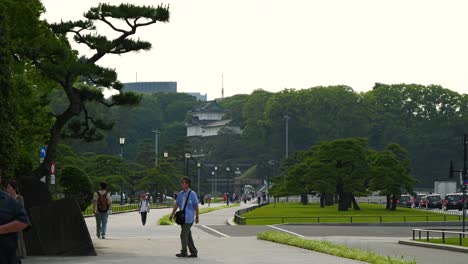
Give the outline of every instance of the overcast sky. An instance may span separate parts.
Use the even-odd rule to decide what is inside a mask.
[[[109,3],[128,2],[147,5],[170,4],[170,22],[151,25],[138,32],[137,36],[152,43],[152,50],[135,54],[113,55],[101,60],[100,65],[115,68],[122,82],[146,81],[177,81],[179,91],[207,93],[209,99],[221,97],[221,76],[224,72],[225,96],[243,93],[249,93],[258,88],[274,92],[289,88],[301,89],[320,85],[325,86],[342,84],[350,86],[356,91],[368,91],[377,82],[390,84],[399,83],[438,84],[461,93],[468,93],[468,0],[454,0],[287,0],[181,0],[149,1],[145,0],[117,1],[107,1]],[[45,18],[51,22],[80,19],[85,11],[101,2],[94,0],[42,0],[47,10]],[[75,46],[83,55],[88,51],[83,47]]]

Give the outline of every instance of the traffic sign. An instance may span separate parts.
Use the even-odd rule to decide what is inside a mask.
[[[41,164],[44,160],[46,156],[47,152],[47,150],[45,146],[41,146],[40,151],[40,162]]]
[[[41,158],[45,158],[46,156],[47,150],[45,146],[41,146],[40,151],[40,156]]]
[[[55,175],[56,167],[55,166],[55,162],[51,162],[51,166],[50,171],[51,175]]]

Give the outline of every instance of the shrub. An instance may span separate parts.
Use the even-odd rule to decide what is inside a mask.
[[[78,168],[74,167],[65,167],[62,171],[59,181],[60,186],[63,188],[63,192],[66,198],[76,198],[77,201],[82,211],[84,211],[91,203],[93,195],[92,186],[90,180],[87,175],[84,171]]]

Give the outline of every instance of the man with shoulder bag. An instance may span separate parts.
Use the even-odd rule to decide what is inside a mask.
[[[177,199],[170,217],[171,222],[175,215],[176,218],[176,223],[181,226],[181,233],[180,235],[182,248],[180,253],[175,255],[178,257],[185,257],[194,258],[198,257],[198,251],[195,246],[193,240],[191,232],[191,228],[194,222],[198,224],[199,222],[199,212],[197,194],[190,189],[190,185],[191,181],[189,177],[183,177],[180,182],[182,190],[177,196]],[[187,253],[187,246],[191,254],[189,256]],[[176,214],[176,211],[179,207],[179,210]]]

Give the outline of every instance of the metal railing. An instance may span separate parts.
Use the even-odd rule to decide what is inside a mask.
[[[238,224],[239,225],[245,225],[246,221],[246,218],[241,216],[243,214],[253,210],[257,208],[259,208],[268,204],[269,203],[265,203],[263,204],[262,204],[246,208],[242,209],[236,211],[234,217],[234,222]]]
[[[422,219],[421,221],[427,222],[434,221],[442,221],[441,219],[443,218],[443,222],[457,221],[461,221],[461,216],[456,217],[459,219],[454,219],[453,220],[454,216],[446,215],[437,215],[431,216],[427,215],[423,216],[419,215],[395,216],[366,216],[362,215],[358,216],[318,216],[296,217],[287,217],[289,216],[281,217],[242,217],[241,215],[259,207],[252,207],[240,210],[236,212],[234,219],[237,224],[241,225],[245,225],[248,220],[278,220],[274,222],[283,224],[286,223],[369,223],[369,220],[364,221],[361,219],[375,219],[376,221],[370,223],[379,223],[402,222],[406,223],[411,222],[415,222],[415,219]],[[400,221],[389,221],[396,219]],[[308,219],[312,221],[303,221]],[[294,221],[294,219],[298,220],[300,221]],[[412,219],[412,221],[408,220]]]
[[[419,234],[419,240],[422,240],[421,232],[425,232],[426,234],[426,241],[430,242],[429,241],[431,237],[430,234],[431,233],[440,233],[441,235],[442,240],[442,244],[445,244],[446,238],[446,234],[454,234],[458,235],[459,241],[459,245],[462,246],[463,244],[463,238],[465,238],[465,235],[468,235],[468,232],[461,232],[442,230],[420,229],[413,229],[413,240],[416,240],[416,232],[420,233]]]
[[[113,213],[124,212],[128,212],[135,211],[139,208],[139,204],[135,202],[135,204],[115,205],[112,206],[112,209]],[[151,203],[150,206],[151,209],[164,208],[172,207],[173,206],[173,202],[168,202],[164,203]],[[89,216],[94,215],[93,209],[94,208],[90,207],[84,210],[83,212],[83,216]]]

